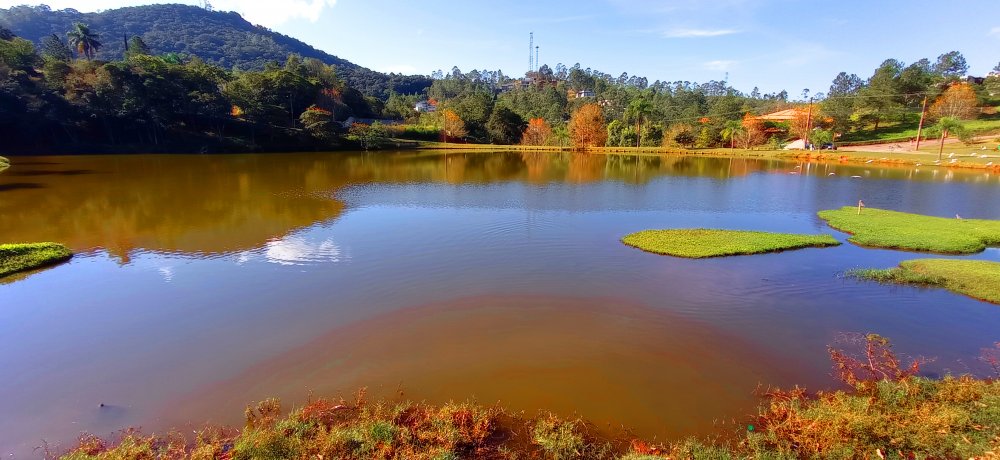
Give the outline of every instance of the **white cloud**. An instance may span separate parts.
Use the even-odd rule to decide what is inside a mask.
[[[996,27],[991,28],[987,35],[990,36],[1000,37],[1000,26]]]
[[[731,60],[714,60],[703,63],[703,68],[707,70],[718,71],[726,71],[730,70],[733,66],[737,64],[737,61]]]
[[[740,33],[740,31],[732,29],[704,29],[682,28],[676,28],[664,32],[663,35],[668,38],[695,38],[716,37]]]
[[[234,11],[238,12],[251,23],[267,26],[276,26],[295,19],[303,19],[313,22],[317,22],[325,9],[335,6],[337,0],[284,0],[280,1],[264,0],[209,0],[215,10],[222,11]],[[8,7],[24,4],[46,4],[55,10],[70,8],[85,12],[89,12],[131,6],[160,3],[181,3],[195,5],[199,5],[203,2],[196,0],[89,0],[84,2],[65,0],[37,0],[33,1],[17,0],[0,0],[0,7]]]

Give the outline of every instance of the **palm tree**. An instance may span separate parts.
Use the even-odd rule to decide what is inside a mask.
[[[741,121],[737,120],[728,120],[725,124],[721,134],[723,140],[731,140],[731,148],[735,148],[735,138],[741,133],[745,131]]]
[[[92,32],[87,25],[80,23],[75,23],[73,29],[67,33],[69,40],[69,44],[76,49],[78,53],[83,55],[89,60],[93,59],[102,44],[98,41],[99,35]]]
[[[652,112],[652,106],[650,102],[643,97],[639,97],[631,102],[625,112],[625,117],[636,122],[637,143],[637,147],[641,147],[641,140],[642,134],[641,127],[646,117]]]

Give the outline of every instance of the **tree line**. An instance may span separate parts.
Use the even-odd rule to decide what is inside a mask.
[[[259,70],[225,69],[196,58],[173,53],[155,54],[140,36],[128,38],[121,56],[114,59],[104,50],[108,39],[86,25],[78,22],[63,34],[51,34],[36,44],[0,27],[0,131],[11,150],[127,151],[141,145],[145,150],[180,151],[245,151],[350,147],[377,148],[389,138],[504,144],[575,146],[609,146],[754,147],[768,142],[774,148],[791,139],[806,138],[817,144],[832,141],[839,135],[874,129],[912,117],[928,106],[929,117],[943,130],[961,132],[960,120],[977,117],[1000,96],[1000,76],[965,81],[968,65],[959,51],[905,65],[894,59],[885,60],[867,79],[843,72],[836,76],[827,93],[811,94],[805,89],[799,100],[792,100],[786,91],[762,95],[756,88],[747,95],[724,82],[662,82],[625,74],[617,77],[580,66],[543,66],[519,79],[489,70],[435,72],[427,90],[407,94],[390,91],[385,99],[365,95],[338,75],[338,69],[317,59],[290,53],[282,63],[268,62]],[[784,109],[798,109],[795,119],[784,122],[761,121],[757,116]],[[437,110],[418,113],[413,107],[424,100]],[[371,119],[398,119],[397,124],[368,124]],[[352,117],[365,123],[342,123]]]
[[[438,125],[451,137],[460,137],[467,141],[506,144],[636,147],[753,147],[767,143],[772,149],[794,139],[806,138],[815,144],[829,143],[841,137],[877,131],[889,124],[918,120],[921,112],[926,111],[929,126],[958,126],[965,120],[992,114],[1000,103],[1000,63],[986,79],[965,79],[969,66],[960,52],[954,51],[939,56],[934,62],[926,58],[907,65],[895,59],[885,60],[867,79],[843,71],[835,77],[828,91],[813,94],[806,88],[798,100],[792,100],[786,91],[762,95],[756,87],[748,95],[718,80],[701,84],[684,81],[649,83],[647,79],[626,74],[616,77],[589,69],[559,65],[554,69],[544,66],[516,81],[500,72],[474,70],[466,73],[455,67],[450,73],[437,72],[426,96],[438,109],[435,113],[419,115],[405,109],[422,96],[391,95],[386,105],[386,112],[418,124]],[[758,116],[791,108],[795,117],[785,121],[765,121]]]
[[[29,151],[128,151],[139,145],[148,150],[175,151],[210,151],[273,150],[334,147],[346,141],[341,121],[354,117],[373,118],[381,115],[383,101],[363,94],[343,81],[333,67],[317,59],[290,54],[283,64],[269,63],[261,70],[227,70],[194,57],[188,58],[172,53],[153,55],[140,36],[131,37],[122,56],[116,60],[101,60],[104,38],[85,24],[77,23],[63,36],[53,34],[44,38],[39,46],[0,27],[0,133],[7,149]]]

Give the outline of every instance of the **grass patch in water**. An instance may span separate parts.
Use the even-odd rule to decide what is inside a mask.
[[[949,218],[927,216],[865,207],[859,215],[856,207],[850,206],[835,210],[822,211],[817,214],[833,228],[852,234],[848,241],[861,246],[952,254],[971,254],[983,251],[986,247],[1000,245],[1000,221],[992,220]]]
[[[0,278],[13,274],[60,263],[71,258],[72,254],[65,246],[54,243],[31,243],[27,244],[6,244],[0,245]]]
[[[1000,304],[1000,263],[979,260],[933,259],[918,259],[902,262],[899,267],[888,269],[861,269],[849,271],[848,275],[860,279],[883,283],[908,284],[940,287],[984,301]]]
[[[811,247],[820,247],[835,246],[841,244],[830,235],[810,235],[711,229],[669,229],[667,230],[645,230],[627,235],[620,240],[625,244],[652,253],[689,258],[700,258],[756,254]]]
[[[548,413],[533,417],[510,413],[498,406],[486,407],[472,403],[436,405],[365,401],[363,390],[354,401],[313,400],[283,417],[279,401],[272,399],[247,407],[245,429],[208,428],[197,433],[193,443],[177,433],[164,437],[146,436],[128,429],[116,441],[108,442],[92,436],[82,437],[77,447],[59,456],[45,451],[47,457],[68,460],[125,459],[301,459],[586,459],[609,460],[703,459],[761,459],[788,460],[806,458],[841,459],[992,458],[1000,452],[1000,380],[980,379],[967,376],[932,379],[917,376],[920,360],[908,365],[893,353],[888,340],[874,334],[852,338],[853,350],[829,348],[836,375],[851,389],[811,394],[800,388],[769,391],[756,415],[745,417],[739,428],[714,440],[683,439],[672,442],[648,442],[625,434],[611,438],[583,420],[567,420]],[[1000,373],[1000,344],[983,352]]]

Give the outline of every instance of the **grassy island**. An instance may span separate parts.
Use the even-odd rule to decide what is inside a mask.
[[[29,244],[6,244],[0,245],[0,278],[16,273],[56,264],[70,259],[73,255],[66,247],[55,243],[33,243]]]
[[[830,235],[810,235],[711,229],[669,229],[667,230],[647,230],[629,234],[621,239],[624,244],[652,253],[689,258],[701,258],[756,254],[811,247],[820,247],[835,246],[841,244]]]
[[[848,274],[860,279],[885,283],[908,284],[940,287],[984,301],[1000,304],[1000,263],[980,260],[930,259],[919,259],[902,262],[899,267],[888,269],[864,269],[852,271]]]
[[[971,254],[983,251],[986,247],[1000,245],[1000,221],[988,220],[934,217],[865,207],[859,215],[856,207],[851,206],[835,210],[822,211],[818,213],[819,217],[827,221],[831,227],[851,234],[850,242],[863,246],[951,254]]]
[[[363,390],[350,401],[318,399],[283,415],[279,401],[272,399],[246,407],[244,429],[205,428],[190,440],[178,432],[166,437],[146,436],[134,430],[124,430],[118,440],[105,440],[84,435],[76,447],[58,456],[48,451],[49,456],[66,460],[115,459],[363,459],[588,459],[611,460],[700,459],[739,459],[762,458],[780,460],[807,458],[842,459],[867,458],[993,458],[1000,450],[1000,380],[979,379],[967,376],[930,379],[917,376],[921,362],[905,363],[893,353],[888,340],[871,333],[852,340],[855,350],[829,349],[837,375],[851,390],[811,394],[800,388],[769,391],[756,415],[746,415],[738,426],[712,442],[691,439],[654,443],[635,438],[625,433],[609,434],[580,419],[568,420],[545,412],[534,416],[471,403],[435,405],[408,402],[366,401]],[[1000,365],[1000,345],[983,353],[994,366]]]

